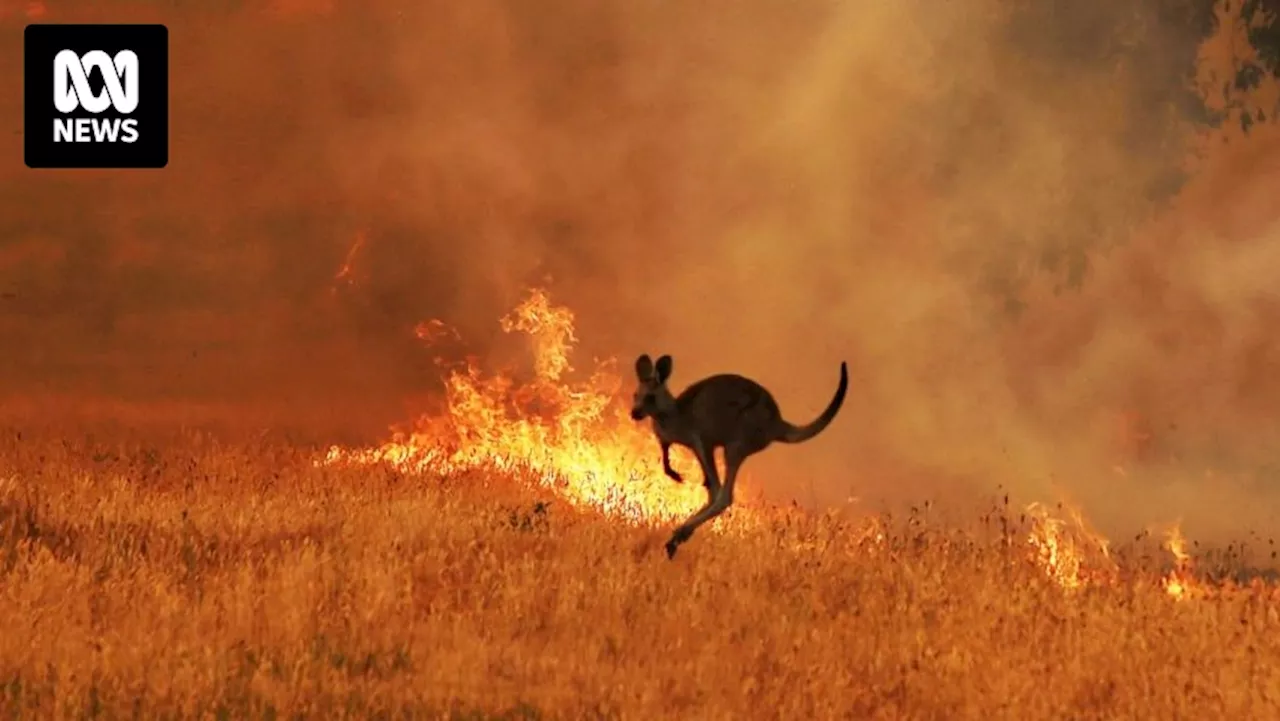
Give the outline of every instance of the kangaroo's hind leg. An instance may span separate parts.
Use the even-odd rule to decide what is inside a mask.
[[[719,478],[713,450],[699,444],[693,449],[704,475],[704,487],[707,492],[707,501],[698,511],[693,514],[675,530],[665,546],[668,557],[673,558],[679,545],[688,540],[696,526],[690,527],[691,523],[713,506],[720,493],[722,487]]]
[[[676,548],[688,540],[699,527],[720,515],[732,504],[734,487],[739,470],[742,464],[751,453],[743,446],[729,446],[725,448],[726,471],[725,481],[722,487],[717,484],[715,491],[708,485],[709,500],[706,505],[677,528],[667,546],[669,557],[673,556]]]

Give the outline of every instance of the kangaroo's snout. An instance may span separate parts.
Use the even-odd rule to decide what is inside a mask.
[[[640,421],[644,419],[646,415],[643,409],[636,407],[630,411],[630,415],[632,419],[636,421]]]

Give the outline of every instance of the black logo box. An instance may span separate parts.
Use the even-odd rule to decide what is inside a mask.
[[[168,28],[157,24],[31,24],[26,27],[24,41],[24,150],[27,167],[35,168],[163,168],[168,164],[169,138],[169,95]],[[72,50],[80,56],[97,49],[113,57],[122,50],[131,50],[138,56],[139,102],[134,112],[124,117],[111,108],[95,116],[81,110],[67,115],[58,112],[54,103],[54,57],[63,50]],[[107,120],[129,118],[137,119],[138,137],[136,142],[103,142],[81,143],[54,142],[54,121],[61,118],[95,117]]]

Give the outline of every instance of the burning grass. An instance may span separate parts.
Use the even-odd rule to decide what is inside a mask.
[[[656,443],[617,404],[622,382],[608,362],[574,377],[572,315],[536,290],[501,323],[531,340],[533,376],[482,371],[473,361],[449,368],[442,402],[378,447],[316,450],[259,435],[245,441],[186,432],[115,434],[87,427],[0,432],[0,708],[14,716],[246,717],[587,718],[1134,718],[1268,718],[1280,712],[1280,602],[1269,585],[1229,583],[1239,558],[1200,564],[1175,528],[1164,544],[1145,535],[1113,547],[1071,509],[1000,504],[961,528],[920,518],[858,517],[744,503],[710,525],[671,563],[660,550],[670,523],[702,500],[696,483],[674,484],[660,473]],[[429,321],[418,329],[423,340],[457,337],[449,328]],[[679,455],[675,463],[696,479],[689,457]]]
[[[1266,718],[1280,712],[1280,619],[1266,586],[1178,601],[1165,588],[1171,557],[1152,543],[1109,549],[1106,581],[1072,566],[1081,584],[1063,584],[1044,562],[1046,510],[1027,515],[1002,507],[964,528],[940,527],[915,518],[864,519],[761,507],[741,510],[736,533],[705,532],[673,563],[661,555],[662,532],[571,504],[531,476],[409,474],[390,465],[317,466],[311,454],[265,441],[225,443],[197,435],[122,441],[18,438],[10,431],[0,446],[0,709],[38,716],[331,716],[410,713],[423,718],[933,718],[1022,717]],[[1069,519],[1055,526],[1058,557],[1092,543]]]

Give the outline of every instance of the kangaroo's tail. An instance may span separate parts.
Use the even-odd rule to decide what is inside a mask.
[[[782,420],[782,432],[778,440],[784,443],[794,444],[803,442],[811,439],[823,431],[833,421],[841,407],[847,391],[848,379],[846,363],[842,362],[840,370],[840,381],[834,396],[829,404],[817,419],[804,426],[797,426]]]

